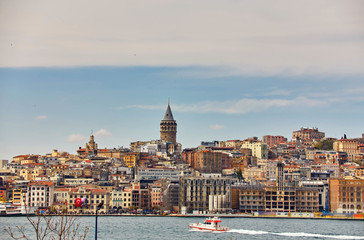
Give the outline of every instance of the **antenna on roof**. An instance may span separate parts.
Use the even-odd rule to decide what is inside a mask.
[[[170,98],[168,98],[168,105],[170,105]]]

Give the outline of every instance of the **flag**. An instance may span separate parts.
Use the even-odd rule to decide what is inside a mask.
[[[88,202],[87,198],[82,198],[81,203],[82,206],[86,206],[88,203]]]
[[[76,198],[75,201],[75,207],[81,207],[82,205],[82,199],[80,198]]]

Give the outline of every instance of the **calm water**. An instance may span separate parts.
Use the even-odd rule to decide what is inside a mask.
[[[115,239],[164,239],[168,240],[175,239],[308,239],[364,239],[364,221],[330,220],[283,219],[243,218],[222,218],[222,225],[230,228],[230,232],[220,233],[203,232],[196,230],[190,230],[188,224],[194,222],[202,222],[206,218],[172,217],[98,217],[98,240]],[[9,226],[26,226],[29,230],[29,225],[25,217],[0,217],[1,228],[0,239],[11,239],[3,229]],[[83,226],[89,226],[90,230],[86,239],[94,239],[94,229],[95,217],[80,217],[79,220]]]

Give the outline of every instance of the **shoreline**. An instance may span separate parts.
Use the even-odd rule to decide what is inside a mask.
[[[196,217],[205,218],[212,217],[216,216],[222,218],[252,218],[275,219],[299,219],[322,220],[345,220],[364,221],[364,218],[345,217],[335,216],[327,216],[305,217],[286,216],[264,215],[258,216],[243,214],[188,214],[184,215],[180,214],[170,214],[166,215],[152,214],[103,214],[99,215],[98,213],[97,217],[165,217],[198,218]],[[47,214],[44,216],[65,216],[86,217],[94,217],[97,215],[91,214]],[[0,217],[26,217],[26,215],[0,215]]]

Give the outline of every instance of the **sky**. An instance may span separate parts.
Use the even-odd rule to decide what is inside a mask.
[[[303,127],[316,127],[328,137],[360,137],[364,130],[364,1],[312,0],[302,1],[280,0],[275,1],[263,0],[252,1],[236,0],[197,0],[191,1],[161,0],[138,1],[120,0],[91,1],[1,0],[0,5],[0,159],[8,159],[21,154],[46,154],[55,149],[75,154],[79,146],[83,147],[92,132],[100,148],[128,147],[131,141],[159,139],[159,126],[170,98],[172,112],[178,125],[177,141],[185,148],[198,146],[201,141],[244,139],[254,136],[282,135],[291,140],[292,132]]]

